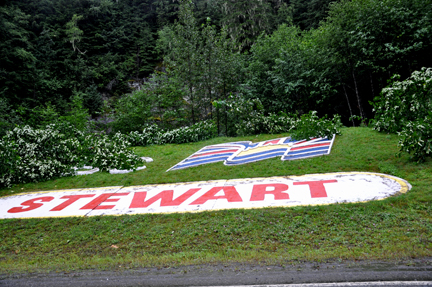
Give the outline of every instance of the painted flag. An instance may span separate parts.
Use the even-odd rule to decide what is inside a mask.
[[[244,164],[276,157],[281,157],[281,160],[292,160],[325,155],[330,153],[335,136],[330,140],[326,138],[312,138],[308,140],[304,140],[298,141],[288,137],[276,139],[255,143],[248,141],[236,142],[207,146],[198,151],[176,165],[166,171],[173,170],[182,169],[205,164],[223,161],[225,165],[235,165]]]
[[[313,139],[308,141],[301,141],[293,144],[291,148],[287,150],[285,154],[282,156],[281,160],[293,160],[313,157],[318,156],[331,154],[330,153],[335,137],[335,135],[333,135],[332,139],[324,138]]]
[[[207,146],[198,151],[176,165],[167,170],[167,171],[187,168],[215,162],[224,161],[250,143],[251,142],[246,141],[244,142],[237,142],[221,144]]]
[[[261,142],[253,144],[249,141],[249,145],[235,153],[225,161],[225,165],[233,165],[244,164],[257,161],[283,156],[289,148],[291,143],[292,144],[297,141],[291,139],[289,136],[284,138],[276,139]]]

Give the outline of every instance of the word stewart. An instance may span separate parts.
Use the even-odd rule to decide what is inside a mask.
[[[407,192],[411,187],[407,182],[396,177],[381,174],[352,172],[354,173],[336,173],[286,177],[276,177],[210,181],[160,185],[154,185],[123,187],[110,187],[30,193],[0,198],[0,218],[60,217],[67,216],[85,216],[153,213],[190,212],[220,209],[241,208],[262,208],[267,207],[327,204],[341,202],[356,202],[381,199],[400,193]]]

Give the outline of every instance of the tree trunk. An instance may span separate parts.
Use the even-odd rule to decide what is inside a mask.
[[[350,113],[350,117],[353,125],[354,128],[355,126],[355,124],[352,112],[351,106],[349,100],[348,95],[346,91],[345,85],[343,83],[342,87],[343,86],[344,93],[346,98]]]
[[[352,74],[354,82],[356,95],[359,109],[360,113],[360,116],[362,120],[363,123],[365,119],[365,118],[364,114],[361,100],[358,89],[357,82],[354,71],[354,69],[352,69]]]
[[[140,47],[138,45],[137,49],[136,58],[136,80],[140,79],[139,78],[139,75],[140,61],[139,55],[140,51]]]

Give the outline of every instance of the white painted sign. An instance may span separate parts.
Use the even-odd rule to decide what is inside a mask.
[[[410,184],[404,180],[396,177],[383,174],[356,172],[348,173],[334,173],[279,177],[224,180],[157,185],[134,186],[128,187],[110,187],[40,192],[9,196],[0,198],[0,218],[20,218],[111,215],[154,213],[192,212],[221,209],[242,208],[254,208],[327,204],[349,202],[358,202],[383,199],[390,196],[406,192],[411,189]]]

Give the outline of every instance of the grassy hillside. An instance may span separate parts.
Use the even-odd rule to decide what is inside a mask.
[[[406,179],[414,186],[409,193],[374,202],[286,208],[272,208],[248,210],[233,210],[193,213],[157,215],[109,216],[101,217],[0,220],[0,273],[48,270],[66,270],[86,268],[104,268],[121,269],[155,265],[162,266],[203,263],[260,261],[266,264],[288,264],[296,260],[391,259],[432,256],[432,163],[430,159],[422,164],[411,163],[407,155],[397,156],[397,136],[378,133],[367,128],[344,128],[342,136],[337,137],[330,155],[311,159],[283,162],[278,158],[239,166],[224,166],[221,162],[183,170],[164,172],[169,168],[206,145],[241,140],[261,141],[287,135],[264,135],[240,138],[220,138],[192,144],[137,147],[136,151],[139,155],[152,157],[154,162],[146,164],[147,169],[129,174],[117,175],[98,173],[92,175],[63,178],[47,182],[22,185],[0,191],[0,196],[32,191],[89,187],[148,184],[237,178],[260,177],[346,171],[365,171],[387,173]]]

